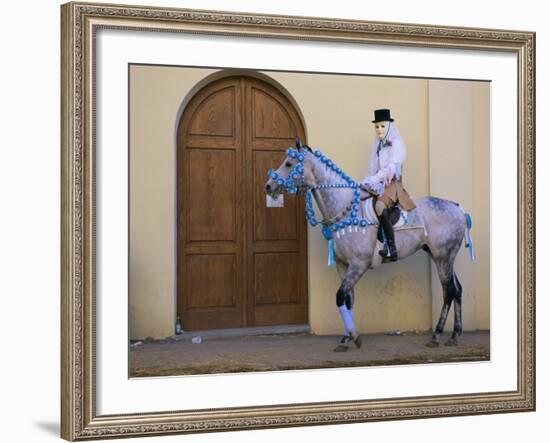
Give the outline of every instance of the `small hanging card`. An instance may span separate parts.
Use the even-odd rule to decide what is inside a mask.
[[[266,206],[269,207],[284,207],[284,198],[283,194],[280,195],[275,199],[270,196],[266,194]]]

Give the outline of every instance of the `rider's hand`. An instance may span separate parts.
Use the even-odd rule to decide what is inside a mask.
[[[371,188],[376,182],[376,180],[375,176],[369,176],[365,178],[365,180],[360,184],[363,186],[367,188]]]

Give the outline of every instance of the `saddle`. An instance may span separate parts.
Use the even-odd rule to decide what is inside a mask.
[[[424,224],[416,208],[411,211],[406,211],[398,203],[393,205],[390,211],[390,220],[395,231],[407,229],[425,228]],[[368,188],[362,185],[360,188],[360,204],[363,216],[371,224],[381,224],[375,210],[375,206],[377,199],[377,195],[373,192],[369,192]],[[378,241],[383,242],[382,230],[380,226],[378,228]]]
[[[395,229],[398,230],[405,227],[413,225],[423,225],[419,221],[414,218],[411,221],[411,215],[415,215],[417,211],[407,212],[402,209],[399,204],[394,204],[390,210],[390,220]],[[378,224],[377,237],[380,242],[383,242],[383,236],[378,215],[376,214],[375,207],[377,197],[369,192],[366,198],[362,199],[361,203],[363,210],[364,217],[372,224]]]

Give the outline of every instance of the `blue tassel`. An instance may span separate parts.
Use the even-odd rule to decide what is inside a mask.
[[[471,237],[470,231],[473,225],[471,214],[467,213],[465,215],[467,227],[466,236],[467,234],[467,247],[469,248],[469,252],[470,260],[473,261],[475,260],[475,256],[474,249],[473,241]]]
[[[327,227],[326,225],[322,227],[322,232],[324,236],[328,241],[329,250],[328,265],[329,266],[333,266],[335,265],[334,254],[334,249],[333,234],[332,230],[328,225]]]
[[[471,215],[469,213],[465,213],[465,216],[468,230],[469,229],[471,229],[473,224],[472,221]]]
[[[334,242],[332,238],[329,241],[329,251],[328,266],[332,267],[333,266],[335,265],[334,254]]]

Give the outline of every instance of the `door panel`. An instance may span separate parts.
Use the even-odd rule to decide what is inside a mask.
[[[283,106],[277,100],[272,94],[252,85],[250,89],[252,109],[252,119],[253,123],[252,134],[255,139],[281,139],[286,140],[296,137],[296,132],[295,127],[290,117]]]
[[[236,276],[236,263],[234,255],[219,255],[189,255],[188,260],[187,289],[189,302],[187,308],[191,310],[198,308],[235,308],[237,293]]]
[[[298,303],[299,290],[298,283],[299,253],[256,253],[254,270],[255,278],[255,302],[256,306],[272,304],[279,304]]]
[[[223,89],[216,90],[209,96],[203,100],[195,111],[188,134],[192,136],[196,135],[200,136],[231,137],[235,136],[235,116],[236,106],[235,99],[236,93],[234,84]]]
[[[188,217],[188,241],[209,241],[224,240],[235,241],[236,237],[235,228],[236,185],[235,178],[235,153],[231,151],[202,150],[188,150],[187,163],[189,170],[189,183],[187,187],[187,198],[189,202]]]

